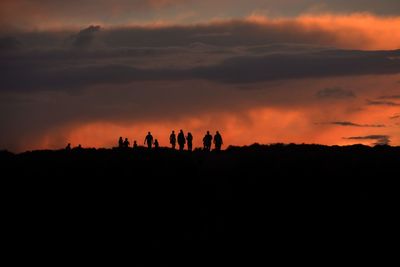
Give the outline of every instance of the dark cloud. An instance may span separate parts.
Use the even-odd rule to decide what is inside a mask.
[[[377,52],[332,50],[312,53],[294,54],[276,54],[261,56],[250,56],[230,58],[220,64],[213,66],[194,68],[193,72],[197,77],[224,82],[239,83],[269,81],[275,80],[308,78],[342,76],[348,76],[374,74],[388,74],[400,72],[400,61],[394,62],[387,57],[391,54],[400,54],[400,51]]]
[[[332,87],[330,88],[325,88],[317,92],[316,95],[318,98],[325,99],[327,98],[340,99],[355,98],[356,96],[352,91],[344,89],[340,87]]]
[[[392,116],[391,115],[390,119],[396,119],[400,118],[400,114],[396,114]]]
[[[284,51],[279,53],[279,48],[275,47],[270,48],[274,53],[260,55],[249,52],[232,52],[236,49],[211,46],[198,49],[191,46],[182,47],[140,50],[117,48],[99,48],[89,51],[76,51],[69,49],[31,50],[27,52],[5,54],[0,56],[3,63],[0,67],[0,71],[4,74],[0,78],[1,90],[37,90],[76,89],[88,86],[102,84],[118,84],[139,81],[172,81],[196,79],[201,79],[225,83],[252,83],[279,80],[362,75],[375,74],[392,74],[400,72],[400,61],[388,59],[394,55],[400,55],[400,50],[390,51],[361,51],[306,49],[295,53]],[[318,98],[331,97],[335,98],[354,97],[352,92],[338,88],[327,88],[317,93]],[[78,34],[79,45],[87,44],[92,38],[86,38],[99,30],[95,28],[89,28]],[[386,101],[370,101],[369,105],[391,105]],[[177,61],[178,55],[182,60]],[[215,62],[216,57],[220,62]]]
[[[385,125],[381,124],[359,124],[351,122],[345,121],[338,121],[334,122],[330,122],[326,124],[329,124],[343,126],[360,127],[370,127],[377,128],[386,127]]]
[[[177,26],[150,28],[144,27],[138,27],[116,28],[110,31],[105,31],[102,37],[107,44],[111,46],[149,46],[153,47],[172,46],[183,46],[195,42],[199,42],[219,46],[238,46],[261,45],[277,43],[292,43],[322,45],[332,45],[332,42],[335,38],[335,33],[325,31],[324,29],[317,28],[313,30],[307,30],[300,24],[293,22],[286,22],[278,26],[273,23],[262,25],[250,21],[240,20],[230,20],[225,22],[209,24],[202,24],[191,26]]]
[[[400,103],[398,103],[390,101],[373,100],[367,100],[367,105],[376,106],[400,106]]]
[[[93,41],[95,37],[95,33],[99,31],[100,31],[101,27],[99,26],[94,26],[92,25],[87,28],[80,31],[77,35],[72,37],[73,41],[73,45],[77,47],[86,47],[90,45]]]
[[[352,140],[373,140],[377,142],[373,143],[375,145],[389,145],[391,141],[390,138],[390,136],[384,135],[370,135],[366,136],[360,136],[350,137],[346,137],[343,139]]]

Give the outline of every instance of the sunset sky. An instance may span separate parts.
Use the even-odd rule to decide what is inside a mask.
[[[63,148],[68,143],[90,147],[114,147],[120,135],[142,144],[146,133],[150,130],[163,146],[167,146],[170,130],[192,132],[195,146],[199,146],[206,130],[222,132],[225,145],[246,145],[254,143],[316,143],[330,145],[346,145],[360,143],[369,145],[380,144],[400,145],[400,0],[221,0],[217,1],[165,0],[78,0],[74,1],[54,0],[0,0],[0,148],[18,152],[34,149]]]

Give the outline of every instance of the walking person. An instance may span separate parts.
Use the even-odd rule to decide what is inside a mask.
[[[177,140],[178,140],[179,150],[182,151],[184,150],[184,146],[186,142],[185,137],[183,131],[184,130],[180,130],[180,132],[179,132]]]
[[[144,144],[146,144],[147,142],[148,149],[151,149],[153,144],[153,135],[152,137],[151,132],[148,132],[147,136],[145,138]]]
[[[209,132],[208,130],[207,132],[203,139],[203,145],[204,151],[205,151],[209,152],[211,149],[212,140],[212,136]]]
[[[154,144],[155,149],[158,149],[159,147],[159,143],[157,139],[155,139]]]
[[[216,151],[220,151],[223,143],[222,137],[218,131],[217,130],[215,135],[214,136],[214,140],[213,138],[214,142],[215,148]]]
[[[123,148],[127,149],[128,148],[129,148],[130,143],[128,139],[129,138],[125,138],[124,142],[123,143]]]
[[[124,138],[120,137],[118,142],[118,146],[119,148],[123,148],[124,142],[123,143],[123,139]]]
[[[172,147],[172,149],[175,149],[176,143],[176,136],[174,131],[173,130],[170,136],[170,143]]]
[[[191,133],[189,131],[186,138],[188,149],[188,151],[192,151],[193,137]]]

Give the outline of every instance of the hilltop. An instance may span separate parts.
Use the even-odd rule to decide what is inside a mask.
[[[114,242],[119,247],[122,238],[140,244],[142,250],[151,250],[171,256],[172,252],[192,253],[205,248],[211,252],[225,253],[259,250],[263,243],[286,246],[288,242],[301,247],[304,241],[332,246],[338,243],[344,248],[369,246],[382,234],[389,234],[395,225],[398,173],[400,162],[400,147],[381,146],[371,147],[359,145],[342,147],[336,146],[330,147],[318,145],[254,145],[246,147],[231,147],[220,152],[207,153],[197,150],[193,152],[180,152],[164,148],[150,151],[144,148],[132,149],[92,149],[31,151],[19,154],[0,152],[3,175],[2,181],[7,189],[8,200],[7,213],[12,226],[19,229],[17,235],[29,235],[33,238],[48,238],[54,234],[59,238],[72,239],[84,235],[91,240]],[[315,246],[314,250],[323,253],[323,247]],[[207,260],[199,257],[197,263]],[[353,243],[347,243],[349,237]]]

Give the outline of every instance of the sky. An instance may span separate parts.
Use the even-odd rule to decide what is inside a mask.
[[[193,132],[195,146],[201,146],[201,140],[207,130],[214,134],[218,129],[223,136],[225,148],[230,145],[249,145],[253,143],[315,143],[328,145],[375,144],[400,145],[400,0],[337,0],[333,1],[297,0],[222,0],[218,1],[164,0],[80,0],[75,1],[47,0],[1,0],[0,6],[0,148],[16,152],[37,149],[54,149],[81,144],[85,147],[115,147],[120,135],[141,143],[149,130],[162,146],[168,146],[168,138],[171,131]]]

